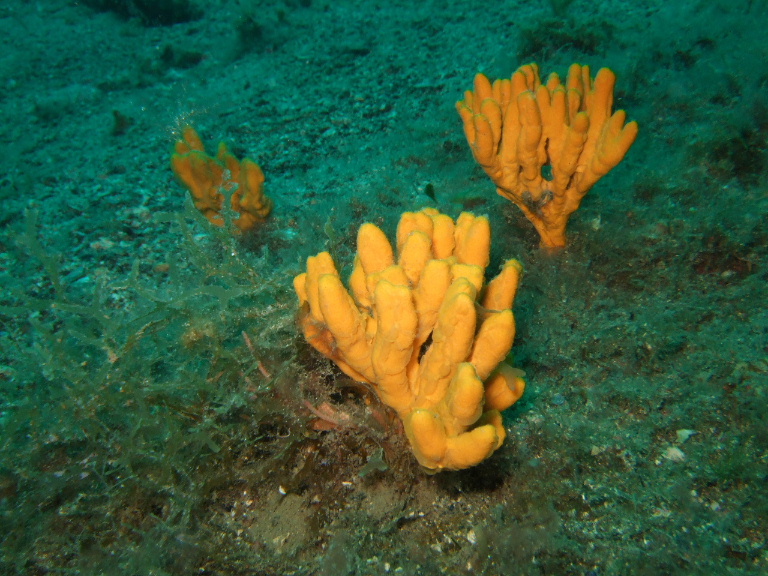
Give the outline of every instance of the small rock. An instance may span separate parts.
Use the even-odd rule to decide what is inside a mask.
[[[684,429],[680,429],[676,431],[677,441],[681,444],[687,441],[689,438],[698,433],[694,430]]]
[[[683,462],[686,458],[685,454],[680,449],[676,447],[671,446],[666,449],[664,453],[664,457],[669,460],[675,462]]]

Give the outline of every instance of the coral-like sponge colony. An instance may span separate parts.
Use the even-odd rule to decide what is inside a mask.
[[[397,232],[397,257],[385,234],[373,224],[363,224],[357,238],[358,249],[347,291],[328,252],[307,259],[307,272],[296,277],[293,283],[301,304],[300,323],[307,341],[355,380],[371,384],[383,402],[397,411],[419,464],[432,471],[469,468],[488,458],[502,443],[506,435],[500,412],[520,399],[525,385],[521,373],[504,362],[513,344],[515,324],[511,309],[519,283],[522,266],[515,260],[507,260],[498,276],[484,286],[485,268],[489,265],[490,227],[487,218],[464,213],[456,221],[432,209],[402,215]]]
[[[466,136],[475,158],[497,187],[498,193],[515,203],[534,225],[540,236],[542,247],[559,248],[566,245],[565,229],[570,215],[577,210],[583,197],[595,183],[621,161],[635,140],[639,129],[636,122],[626,123],[626,114],[622,109],[612,114],[613,94],[616,78],[611,70],[603,67],[592,80],[588,66],[573,64],[570,68],[564,85],[554,73],[542,85],[537,64],[521,66],[510,78],[492,82],[482,73],[475,77],[473,91],[466,91],[464,99],[456,104],[462,119]],[[546,166],[550,167],[551,177],[541,171]]]
[[[223,226],[225,221],[222,215],[225,197],[222,191],[231,192],[230,207],[239,215],[232,220],[241,233],[250,230],[258,223],[266,219],[271,212],[273,203],[263,192],[265,178],[261,168],[254,162],[245,157],[241,162],[230,152],[225,143],[220,143],[216,157],[212,157],[207,154],[201,139],[192,127],[188,126],[183,129],[182,139],[177,142],[171,160],[172,169],[191,194],[195,207],[212,223],[218,226]]]

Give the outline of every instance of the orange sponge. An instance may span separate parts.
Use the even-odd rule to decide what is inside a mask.
[[[593,80],[588,66],[572,64],[564,85],[554,73],[542,84],[536,63],[521,66],[510,78],[491,81],[481,73],[475,77],[474,86],[457,105],[473,155],[497,187],[498,193],[515,203],[533,224],[541,238],[541,245],[546,248],[560,248],[566,245],[565,231],[568,220],[590,188],[620,162],[636,139],[639,127],[635,121],[627,123],[623,109],[612,113],[613,95],[616,78],[611,70],[603,67]],[[548,167],[552,176],[544,176],[543,167]]]
[[[261,168],[254,162],[246,158],[240,161],[230,152],[224,143],[220,143],[216,157],[211,157],[206,153],[201,139],[192,127],[188,126],[183,129],[182,139],[177,142],[171,160],[172,169],[191,194],[195,206],[212,223],[218,226],[224,226],[224,219],[221,214],[225,198],[223,191],[231,194],[230,206],[238,215],[233,222],[240,232],[248,231],[270,215],[273,205],[271,199],[265,195],[263,190],[265,178]]]
[[[432,471],[468,468],[487,458],[501,445],[506,435],[500,413],[519,399],[525,387],[521,372],[504,363],[514,339],[515,325],[511,309],[523,269],[517,260],[507,260],[498,276],[485,286],[484,274],[489,262],[490,228],[487,218],[464,213],[455,221],[431,208],[402,215],[397,233],[397,254],[383,232],[373,224],[365,224],[359,229],[357,254],[347,290],[328,252],[307,259],[307,271],[296,277],[293,283],[301,304],[300,325],[308,342],[333,361],[350,377],[373,386],[383,403],[393,408],[403,421],[406,434],[419,464]]]

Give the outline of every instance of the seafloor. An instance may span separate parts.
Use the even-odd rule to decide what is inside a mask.
[[[0,6],[0,199],[0,347],[0,574],[219,575],[740,575],[768,573],[768,319],[766,290],[768,242],[768,7],[765,0],[417,2],[338,1],[4,0]],[[427,475],[415,464],[399,426],[373,396],[308,346],[294,323],[297,305],[291,282],[309,255],[327,249],[349,270],[359,224],[373,221],[391,235],[401,212],[433,206],[455,217],[464,209],[489,216],[494,232],[491,270],[513,256],[527,269],[515,308],[518,330],[513,362],[528,374],[526,396],[504,415],[509,438],[490,460],[467,471]],[[530,60],[563,75],[572,61],[611,67],[619,76],[615,103],[640,123],[640,137],[622,164],[594,187],[570,222],[568,249],[553,255],[540,251],[536,234],[515,206],[501,197],[470,155],[454,105],[478,71],[505,77]],[[258,230],[239,238],[207,224],[168,167],[173,144],[184,124],[193,124],[211,147],[221,140],[263,166],[275,212]]]

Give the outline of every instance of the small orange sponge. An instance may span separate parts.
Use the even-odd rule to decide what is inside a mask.
[[[205,215],[208,220],[217,226],[223,226],[225,221],[221,214],[225,198],[222,190],[232,193],[230,202],[232,210],[240,215],[232,221],[240,232],[248,231],[258,223],[266,219],[272,210],[273,204],[270,198],[265,195],[263,190],[265,178],[261,168],[254,162],[246,158],[240,161],[230,152],[224,143],[220,143],[216,157],[211,157],[206,153],[200,137],[192,127],[188,126],[182,130],[182,139],[177,142],[171,160],[171,167],[179,179],[189,191],[196,208]]]

